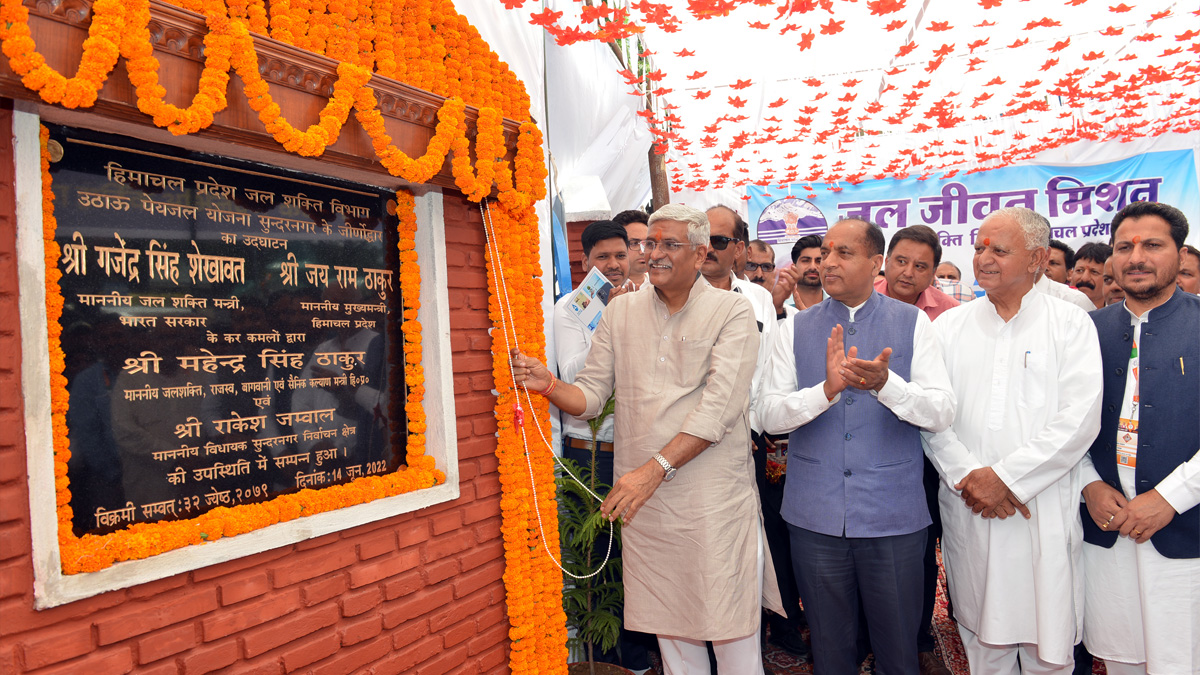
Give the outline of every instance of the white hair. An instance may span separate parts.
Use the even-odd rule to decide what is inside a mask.
[[[707,246],[710,242],[710,229],[708,220],[705,213],[689,206],[681,204],[669,204],[660,208],[650,215],[647,225],[652,226],[656,221],[665,220],[685,223],[687,227],[688,242],[695,245],[703,245]]]
[[[1049,247],[1051,229],[1049,221],[1045,217],[1033,210],[1023,207],[1005,207],[990,213],[987,218],[1000,217],[1010,218],[1020,226],[1024,237],[1026,250],[1033,250],[1039,248],[1045,248]]]

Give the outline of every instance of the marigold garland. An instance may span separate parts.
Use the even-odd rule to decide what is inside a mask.
[[[502,532],[506,553],[505,581],[512,648],[509,665],[514,672],[531,673],[564,672],[567,653],[565,617],[561,603],[562,575],[550,558],[541,554],[541,531],[546,533],[546,547],[555,559],[559,558],[553,460],[548,450],[540,445],[527,449],[520,430],[514,422],[514,406],[520,400],[512,387],[506,350],[519,344],[525,354],[545,359],[545,343],[540,302],[540,261],[536,232],[523,225],[535,218],[531,201],[516,214],[502,202],[487,206],[493,228],[491,247],[485,252],[489,282],[489,316],[493,323],[493,376],[498,393],[496,411],[498,426],[497,452],[502,489]],[[549,406],[543,397],[536,396],[531,416],[545,426]],[[540,529],[533,501],[535,491],[542,522]],[[528,462],[531,466],[534,484],[530,487]],[[508,300],[509,317],[501,306]],[[528,158],[519,156],[518,165]],[[495,274],[503,269],[503,279]]]
[[[214,2],[214,9],[219,6],[220,12],[205,13],[209,31],[204,40],[206,59],[200,79],[199,90],[188,108],[181,108],[164,102],[166,91],[158,82],[159,61],[154,56],[150,40],[149,21],[150,15],[149,0],[130,0],[125,8],[129,21],[121,43],[121,52],[125,59],[130,82],[135,86],[139,110],[151,116],[157,126],[165,127],[174,135],[190,134],[211,125],[215,114],[227,106],[226,92],[229,79],[230,59],[235,43],[231,23],[222,5]]]
[[[425,436],[427,420],[423,406],[424,386],[424,376],[421,345],[422,325],[417,319],[420,306],[420,271],[415,245],[417,224],[415,212],[415,201],[411,191],[399,190],[396,194],[398,220],[400,277],[403,310],[401,328],[404,335],[404,347],[405,381],[408,386],[408,394],[405,408],[407,420],[407,460],[410,468],[432,471],[437,475],[439,484],[444,481],[444,473],[435,469],[433,458],[425,454]]]
[[[28,9],[18,0],[4,0],[0,5],[0,35],[3,39],[3,50],[14,73],[21,77],[24,86],[39,93],[47,103],[60,103],[68,108],[89,107],[95,102],[99,91],[118,61],[120,37],[125,26],[126,14],[121,0],[98,0],[92,5],[93,19],[89,29],[89,37],[83,42],[83,55],[76,75],[69,79],[51,68],[36,49],[28,23]]]
[[[337,139],[351,109],[370,137],[382,165],[392,174],[422,184],[438,173],[449,155],[456,185],[475,203],[497,193],[488,209],[495,231],[488,261],[503,261],[502,279],[489,264],[489,315],[495,327],[493,343],[502,521],[506,566],[504,577],[512,647],[509,666],[514,673],[565,673],[566,630],[561,601],[561,574],[544,554],[531,498],[536,493],[546,535],[545,547],[558,557],[553,461],[545,447],[529,452],[534,478],[530,486],[524,443],[514,421],[515,396],[508,371],[506,338],[529,354],[545,358],[535,203],[546,195],[541,131],[529,120],[529,98],[521,83],[447,0],[167,0],[206,17],[205,61],[197,93],[186,109],[166,103],[149,34],[149,0],[96,0],[77,75],[69,79],[50,68],[35,48],[22,0],[0,0],[0,42],[12,68],[45,102],[89,108],[119,59],[123,57],[141,110],[174,134],[194,133],[211,125],[215,115],[226,107],[230,69],[242,78],[248,101],[269,133],[289,152],[316,157]],[[247,532],[276,523],[430,486],[445,479],[425,450],[421,327],[417,319],[420,274],[415,251],[415,218],[412,194],[397,192],[408,427],[407,467],[390,474],[361,478],[351,483],[281,496],[267,503],[215,509],[194,519],[133,526],[111,535],[74,537],[71,526],[64,358],[59,341],[62,306],[48,157],[43,147],[43,189],[55,475],[62,567],[67,574],[99,570],[119,561],[140,559],[173,549]],[[285,120],[258,68],[252,31],[340,61],[333,93],[318,122],[302,132]],[[434,133],[423,156],[410,158],[392,143],[369,81],[374,72],[445,96]],[[521,122],[513,163],[505,160],[504,117]],[[468,103],[479,109],[473,163],[465,116]],[[539,396],[530,415],[544,425],[548,414],[546,401]],[[500,312],[502,290],[512,305],[511,323]]]

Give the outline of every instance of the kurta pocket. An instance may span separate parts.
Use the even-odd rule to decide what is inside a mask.
[[[676,341],[675,346],[676,354],[667,356],[668,360],[673,360],[671,366],[676,378],[676,384],[682,387],[691,388],[696,386],[703,382],[710,367],[712,346],[714,341],[710,338],[693,340],[689,338]]]
[[[1018,384],[1018,402],[1020,406],[1028,408],[1040,408],[1046,404],[1046,385],[1047,359],[1046,355],[1027,352],[1024,357]]]

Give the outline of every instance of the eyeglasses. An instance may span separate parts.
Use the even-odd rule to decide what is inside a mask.
[[[693,247],[697,245],[695,244],[671,240],[659,241],[652,239],[644,239],[639,242],[638,248],[641,252],[646,253],[653,252],[655,248],[660,247],[667,253],[674,253],[684,247]]]
[[[710,245],[716,250],[726,250],[730,243],[738,241],[738,239],[732,237],[716,235],[712,235],[710,238]]]
[[[746,272],[752,272],[760,269],[765,272],[769,273],[775,270],[776,266],[774,263],[761,263],[747,262],[744,267]]]
[[[631,251],[639,251],[641,248],[641,242],[644,240],[638,239],[628,239],[628,249]]]

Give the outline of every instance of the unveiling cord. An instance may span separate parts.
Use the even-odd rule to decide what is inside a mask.
[[[530,446],[524,422],[524,414],[520,402],[520,394],[524,393],[529,409],[533,410],[533,403],[527,387],[522,384],[518,387],[513,374],[512,347],[514,343],[519,351],[520,346],[508,296],[502,260],[494,241],[495,237],[489,204],[485,198],[479,206],[485,227],[485,237],[492,269],[493,277],[496,281],[501,312],[501,326],[503,334],[511,384],[517,398],[514,408],[515,422],[520,429],[525,450],[524,455],[528,472],[534,507],[543,549],[558,569],[571,578],[581,580],[593,577],[600,573],[611,558],[614,535],[614,526],[610,521],[608,545],[604,560],[596,570],[581,576],[566,570],[548,547],[530,455]],[[552,451],[552,446],[536,418],[531,418],[543,445],[560,468],[594,498],[599,501],[603,500],[568,469]],[[512,331],[512,342],[509,338],[510,326]]]

